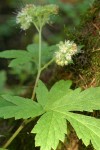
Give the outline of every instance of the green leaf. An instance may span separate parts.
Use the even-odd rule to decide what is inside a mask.
[[[42,106],[39,106],[41,105],[35,102],[30,99],[24,98],[18,96],[4,95],[3,94],[4,103],[2,99],[2,102],[0,104],[1,105],[0,108],[0,117],[3,117],[5,119],[15,117],[15,119],[22,119],[20,118],[26,119],[31,117],[33,118],[38,116],[44,113]],[[7,106],[7,103],[5,102],[6,100],[9,104]],[[13,105],[10,105],[11,104]]]
[[[6,72],[4,71],[0,71],[0,94],[3,90],[5,85],[6,79]]]
[[[59,140],[64,141],[64,137],[62,139],[62,137],[61,133],[63,133],[64,134],[66,130],[66,129],[65,125],[62,126],[62,122],[66,120],[68,120],[72,125],[74,127],[77,134],[79,138],[83,140],[83,141],[86,146],[89,145],[90,141],[91,141],[95,149],[98,150],[100,146],[100,132],[98,132],[98,130],[100,131],[100,120],[94,118],[76,114],[72,113],[69,112],[72,111],[88,111],[99,110],[100,108],[100,87],[90,88],[86,90],[83,91],[79,88],[78,88],[74,90],[70,89],[71,83],[71,81],[65,81],[63,80],[58,82],[52,87],[50,91],[48,91],[44,84],[40,81],[39,80],[38,86],[36,90],[37,97],[37,101],[41,104],[46,112],[39,120],[35,126],[32,131],[32,133],[36,133],[36,139],[35,137],[36,146],[40,146],[42,150],[51,150],[51,148],[56,149],[59,142]],[[62,128],[62,132],[60,133],[60,128]]]
[[[14,59],[12,60],[11,61],[9,65],[9,67],[17,67],[21,65],[26,64],[29,62],[31,62],[33,58],[32,54],[31,54],[28,52],[24,50],[9,50],[1,52],[0,53],[0,58],[5,58]]]
[[[27,51],[23,50],[8,50],[1,52],[0,53],[0,58],[5,58],[12,59],[9,65],[9,67],[19,67],[19,66],[24,64],[24,65],[28,63],[29,62],[34,62],[37,68],[39,52],[39,49],[38,51],[39,47],[38,44],[31,44],[27,46]],[[54,51],[55,51],[57,47],[55,45],[51,46],[46,45],[48,44],[43,44],[42,47],[42,66],[46,64],[50,59],[52,59]]]
[[[40,104],[44,107],[46,104],[48,99],[47,95],[48,97],[48,90],[41,80],[39,80],[38,83],[38,87],[36,89],[37,99],[39,104]],[[42,91],[41,89],[42,86]],[[43,93],[44,91],[44,95]]]
[[[14,104],[10,102],[5,100],[4,98],[0,96],[0,108],[10,106],[16,106]]]
[[[92,112],[94,110],[100,110],[100,87],[96,87],[94,88],[90,88],[81,92],[81,89],[79,88],[75,90],[71,90],[71,92],[70,92],[58,99],[59,100],[51,104],[51,109],[62,111],[87,111]]]
[[[72,92],[71,91],[71,89],[70,88],[72,84],[72,81],[68,80],[67,81],[61,80],[60,81],[55,83],[54,85],[50,90],[49,95],[48,93],[49,98],[48,96],[48,101],[47,106],[50,105],[55,102],[62,98],[62,97],[66,95],[66,93]]]
[[[19,66],[25,64],[26,64],[31,61],[32,61],[32,58],[30,57],[24,56],[26,57],[21,57],[13,60],[10,62],[9,67],[14,67]]]
[[[66,116],[67,119],[71,124],[75,130],[79,139],[82,139],[85,145],[87,146],[90,144],[90,140],[96,150],[99,150],[100,148],[100,119],[95,119],[95,118],[82,115],[71,113],[67,113]]]
[[[30,44],[27,46],[27,51],[33,56],[33,60],[37,65],[38,63],[38,51],[39,47],[38,44]]]
[[[41,53],[42,59],[42,65],[46,64],[50,59],[52,59],[54,53],[57,48],[57,46],[55,45],[51,46],[47,46],[49,45],[43,43],[42,46],[42,52],[41,50],[42,55]],[[39,50],[38,44],[31,44],[27,46],[27,50],[33,57],[33,61],[34,59],[35,64],[38,64],[38,48]]]
[[[31,132],[33,133],[37,133],[35,139],[35,145],[37,146],[41,146],[40,150],[51,150],[51,148],[56,149],[59,142],[59,140],[63,142],[64,142],[65,135],[67,132],[66,121],[62,116],[61,114],[51,111],[46,113],[39,119],[39,120],[34,128]]]
[[[63,112],[64,111],[87,111],[92,112],[94,110],[100,110],[100,87],[90,88],[86,90],[82,91],[80,90],[82,89],[78,88],[74,90],[69,89],[71,85],[71,81],[65,81],[63,80],[58,82],[53,86],[48,94],[47,98],[48,100],[46,101],[48,101],[45,107],[46,110],[52,109],[53,110],[58,110]]]
[[[62,96],[66,95],[66,92],[70,92],[71,90],[69,89],[72,83],[73,82],[69,80],[67,81],[62,80],[58,82],[56,82],[56,83],[51,89],[49,93],[46,87],[43,83],[44,82],[40,81],[38,83],[38,87],[36,89],[37,99],[38,101],[41,105],[46,107],[50,105],[56,101],[57,101],[61,98],[60,97],[62,98]],[[43,90],[44,92],[46,94],[43,94]],[[58,93],[59,90],[59,95]]]
[[[30,58],[30,55],[27,51],[23,50],[5,50],[7,51],[0,52],[0,58],[15,58],[24,57],[28,55]]]

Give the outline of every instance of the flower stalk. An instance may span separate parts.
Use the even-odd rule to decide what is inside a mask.
[[[41,58],[42,44],[42,27],[40,27],[39,34],[39,59],[38,68],[38,72],[36,80],[34,87],[34,89],[32,95],[32,96],[33,101],[35,97],[35,93],[38,82],[41,72]]]

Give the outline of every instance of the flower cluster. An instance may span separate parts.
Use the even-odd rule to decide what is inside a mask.
[[[75,43],[68,40],[69,41],[62,42],[62,41],[58,44],[56,45],[60,48],[59,49],[56,53],[55,51],[55,60],[58,65],[62,66],[69,65],[67,64],[72,63],[72,56],[78,52],[78,48],[76,44]]]
[[[27,4],[24,9],[23,7],[22,9],[18,14],[16,19],[16,23],[20,24],[22,29],[25,30],[29,28],[32,23],[36,26],[35,27],[39,29],[39,28],[43,26],[47,23],[49,23],[51,15],[56,15],[58,12],[58,6],[53,4],[41,6],[36,6],[32,4]]]

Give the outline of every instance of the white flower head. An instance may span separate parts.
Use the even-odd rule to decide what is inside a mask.
[[[32,17],[27,15],[25,19],[28,23],[32,22]]]
[[[58,6],[54,4],[52,4],[41,6],[38,5],[36,6],[32,4],[27,4],[18,14],[16,19],[16,23],[19,24],[20,24],[21,28],[24,30],[28,29],[31,25],[32,24],[36,25],[35,26],[35,27],[40,28],[42,25],[42,27],[47,23],[49,23],[52,15],[54,15],[58,14]]]
[[[77,45],[72,41],[67,40],[69,41],[64,40],[66,41],[64,42],[60,41],[58,45],[57,43],[57,45],[59,49],[56,53],[55,51],[55,60],[58,65],[63,66],[67,65],[72,62],[72,56],[78,52],[78,50]]]

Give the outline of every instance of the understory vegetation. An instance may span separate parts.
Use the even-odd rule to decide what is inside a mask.
[[[32,0],[22,0],[18,1],[13,0],[1,2],[0,11],[1,15],[0,22],[0,94],[0,150],[56,150],[100,150],[100,4],[99,0],[38,0],[40,1]]]

